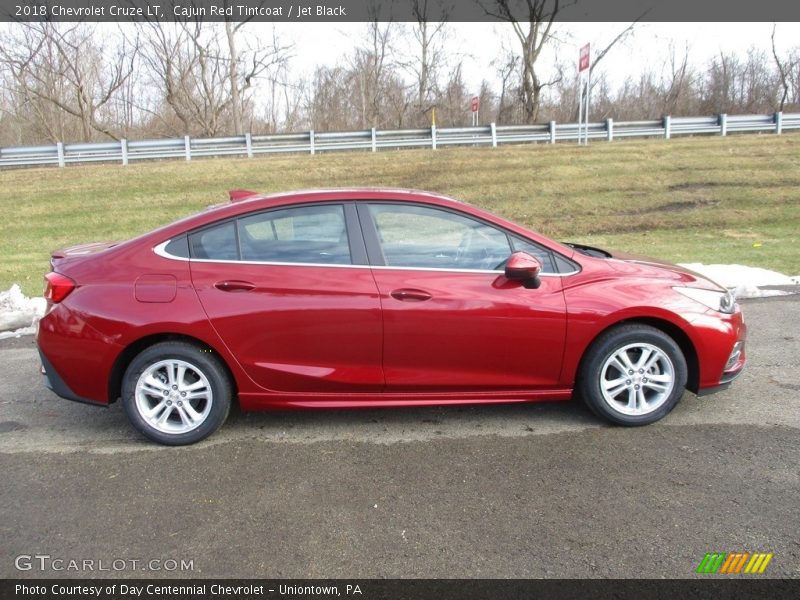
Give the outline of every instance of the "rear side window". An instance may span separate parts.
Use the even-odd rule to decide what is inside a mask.
[[[193,259],[281,263],[316,264],[352,264],[350,248],[343,205],[325,205],[321,206],[305,206],[268,211],[227,221],[189,234],[189,251]]]
[[[224,260],[234,261],[239,259],[238,254],[235,225],[232,220],[221,224],[192,233],[189,238],[191,257],[195,259]]]
[[[323,264],[352,264],[343,205],[325,205],[300,207],[270,211],[238,219],[238,235],[242,260],[248,261]]]

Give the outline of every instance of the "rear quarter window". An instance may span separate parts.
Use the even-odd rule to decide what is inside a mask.
[[[192,233],[189,237],[190,252],[193,259],[223,260],[239,260],[235,226],[233,220]]]

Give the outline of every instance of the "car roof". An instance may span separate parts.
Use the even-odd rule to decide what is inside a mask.
[[[477,208],[465,202],[437,193],[426,191],[398,188],[370,187],[353,187],[347,188],[307,189],[265,194],[243,189],[234,189],[229,192],[229,201],[208,206],[205,210],[182,218],[154,230],[141,237],[153,235],[157,237],[163,234],[173,235],[183,230],[204,226],[218,220],[236,217],[251,212],[294,204],[333,201],[357,201],[380,200],[396,202],[423,202],[471,210]]]
[[[345,195],[351,200],[366,200],[389,196],[401,201],[413,201],[422,197],[428,199],[432,198],[462,204],[466,203],[448,196],[433,192],[413,189],[401,188],[369,187],[345,187],[339,188],[305,189],[265,194],[243,190],[231,190],[230,195],[240,202],[246,202],[262,200],[280,200],[294,198],[301,196],[309,200],[338,199]]]
[[[210,205],[202,214],[217,213],[236,214],[284,204],[290,204],[294,201],[309,202],[332,200],[362,201],[369,200],[388,200],[404,202],[435,201],[445,204],[450,204],[462,207],[471,206],[470,204],[445,195],[429,191],[401,188],[367,187],[353,187],[345,188],[304,189],[266,194],[244,189],[234,189],[229,191],[229,201]],[[232,205],[237,206],[236,210],[229,210]]]

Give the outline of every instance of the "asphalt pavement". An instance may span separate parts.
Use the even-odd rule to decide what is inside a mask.
[[[800,296],[747,301],[743,307],[749,329],[747,370],[729,390],[700,399],[688,392],[672,414],[653,426],[629,429],[605,425],[576,402],[501,406],[232,414],[224,428],[204,443],[184,448],[164,448],[142,439],[129,427],[120,404],[105,410],[58,399],[43,387],[32,337],[0,342],[0,577],[154,577],[367,578],[376,577],[487,578],[592,577],[693,577],[706,552],[774,552],[764,577],[800,577],[800,326]]]

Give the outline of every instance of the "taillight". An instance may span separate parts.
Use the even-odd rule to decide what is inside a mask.
[[[58,273],[50,272],[45,277],[44,297],[48,301],[54,303],[58,303],[62,301],[75,289],[76,285],[74,281],[68,277]]]

